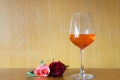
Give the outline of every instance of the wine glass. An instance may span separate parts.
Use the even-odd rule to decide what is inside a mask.
[[[80,48],[81,54],[81,64],[80,73],[72,75],[71,78],[74,80],[92,80],[94,77],[94,75],[90,74],[86,74],[84,68],[84,49],[94,41],[96,34],[95,36],[93,25],[91,14],[87,13],[79,14],[81,13],[77,13],[73,14],[73,15],[71,19],[70,29],[70,33],[69,36],[70,34],[70,39],[73,44]]]

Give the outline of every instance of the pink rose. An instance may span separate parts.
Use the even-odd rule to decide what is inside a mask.
[[[35,74],[38,76],[45,76],[45,77],[49,75],[50,71],[49,67],[46,65],[40,65],[42,66],[38,66],[34,71],[34,75]]]
[[[66,68],[64,64],[62,62],[58,61],[59,62],[53,62],[49,65],[50,71],[50,76],[58,76],[56,77],[62,76]]]

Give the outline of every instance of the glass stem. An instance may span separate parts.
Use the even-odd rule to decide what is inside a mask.
[[[84,68],[84,49],[80,49],[81,53],[81,65],[80,74],[82,77],[85,73]]]

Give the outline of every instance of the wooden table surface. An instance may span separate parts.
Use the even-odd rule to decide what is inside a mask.
[[[9,68],[5,69],[0,69],[0,80],[71,80],[70,75],[75,73],[79,72],[79,69],[67,69],[62,77],[48,77],[44,78],[36,77],[28,77],[26,74],[27,71],[31,71],[33,69],[19,68],[7,69]],[[86,71],[87,73],[91,73],[95,75],[96,76],[94,80],[120,80],[120,69],[87,69]]]

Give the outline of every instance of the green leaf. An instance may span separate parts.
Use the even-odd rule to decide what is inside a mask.
[[[25,73],[27,74],[25,75],[30,76],[35,76],[33,77],[37,76],[32,72],[34,71],[29,71]]]
[[[40,65],[44,65],[44,62],[43,59],[40,63]]]

